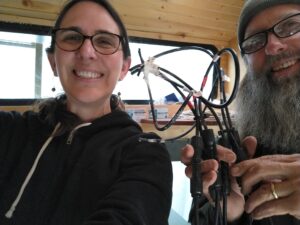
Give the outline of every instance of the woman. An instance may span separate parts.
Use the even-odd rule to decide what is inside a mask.
[[[32,225],[121,224],[145,224],[162,225],[167,223],[171,202],[172,174],[170,160],[164,145],[140,141],[139,137],[150,138],[159,138],[153,134],[143,134],[141,128],[124,112],[118,109],[117,104],[112,104],[111,97],[116,83],[124,78],[130,66],[130,53],[126,31],[117,13],[105,0],[75,0],[68,3],[61,12],[53,30],[51,47],[47,50],[49,61],[54,73],[60,80],[65,93],[64,95],[40,104],[38,113],[30,111],[21,115],[15,112],[0,112],[0,224]]]

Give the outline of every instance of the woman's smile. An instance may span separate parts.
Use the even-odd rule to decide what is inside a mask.
[[[74,70],[74,74],[79,77],[81,78],[90,79],[98,79],[103,77],[104,75],[105,74],[101,73],[90,71]]]

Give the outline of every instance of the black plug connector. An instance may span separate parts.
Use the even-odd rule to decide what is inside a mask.
[[[191,145],[193,146],[194,150],[194,154],[192,160],[192,176],[190,182],[190,188],[191,196],[194,197],[199,197],[202,193],[203,188],[202,187],[201,169],[200,165],[202,157],[202,153],[204,149],[204,146],[202,138],[199,136],[193,136],[191,139]]]
[[[205,151],[205,159],[214,159],[218,160],[217,158],[216,143],[214,134],[212,129],[205,129],[202,134],[204,143]],[[220,196],[222,189],[222,179],[219,172],[218,171],[217,178],[214,184],[209,187],[210,195],[212,197],[213,201],[218,201],[217,196]]]

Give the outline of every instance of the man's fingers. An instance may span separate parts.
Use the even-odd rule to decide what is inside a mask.
[[[194,154],[194,150],[192,146],[188,144],[186,146],[182,148],[181,153],[181,162],[186,165],[189,165],[191,162],[192,158]]]
[[[220,145],[217,145],[217,153],[218,159],[219,161],[223,161],[229,163],[234,163],[236,159],[236,155],[235,154],[232,150],[227,148]]]
[[[249,159],[253,158],[255,154],[257,145],[257,139],[253,136],[248,136],[243,139],[242,144],[243,148],[246,149],[247,153]]]
[[[217,145],[217,156],[219,161],[224,161],[230,163],[231,163],[235,162],[236,158],[236,156],[234,152],[232,150],[219,145]],[[190,165],[194,154],[194,150],[192,146],[189,144],[186,145],[186,146],[182,148],[181,153],[181,162],[185,164],[186,165]]]
[[[279,154],[275,155],[269,155],[261,156],[260,158],[264,160],[268,160],[274,162],[278,162],[289,163],[296,162],[300,161],[300,154],[296,154],[286,155]]]
[[[201,162],[200,165],[200,171],[198,171],[202,174],[209,173],[207,172],[213,171],[217,171],[218,169],[218,162],[216,160],[210,159],[212,160],[206,160]],[[186,175],[190,178],[192,177],[192,166],[190,165],[186,167],[185,171]]]
[[[299,175],[300,164],[296,161],[294,162],[290,162],[286,163],[285,160],[279,161],[275,161],[267,159],[261,157],[259,158],[245,161],[235,165],[231,169],[231,175],[235,177],[242,177],[242,185],[244,194],[248,194],[253,188],[257,184],[263,182],[274,180],[282,180],[280,181],[287,180],[298,179]],[[286,155],[280,155],[284,158],[284,156],[289,158],[292,156]]]
[[[260,185],[260,187],[251,194],[248,198],[245,205],[245,210],[247,213],[251,213],[255,208],[261,205],[266,202],[274,200],[273,191],[271,188],[271,183],[267,183]]]
[[[300,203],[298,203],[300,199],[299,184],[300,183],[297,179],[292,180],[288,180],[280,182],[273,181],[269,183],[262,184],[257,190],[250,195],[245,205],[245,211],[249,213],[252,213],[252,211],[256,210],[259,206],[271,201],[274,202],[274,201],[279,202],[276,200],[290,198],[290,196],[294,196],[294,197],[293,201],[296,203],[293,203],[297,210],[300,208]]]
[[[289,196],[285,198],[280,198],[270,201],[266,202],[263,204],[254,209],[252,213],[251,214],[254,219],[258,220],[269,217],[289,214],[297,218],[299,218],[299,200],[296,196],[292,195]]]

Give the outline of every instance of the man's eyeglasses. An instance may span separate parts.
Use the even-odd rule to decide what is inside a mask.
[[[244,54],[250,54],[255,52],[258,51],[266,46],[268,41],[268,33],[271,32],[277,36],[279,38],[284,38],[289,37],[299,32],[300,30],[300,13],[293,15],[286,18],[280,21],[270,28],[264,31],[254,34],[247,38],[242,42],[240,44],[241,52]]]
[[[54,38],[55,38],[55,42],[59,48],[65,51],[75,51],[81,48],[86,38],[87,39],[91,40],[92,45],[96,51],[104,55],[108,55],[113,54],[118,51],[120,44],[122,40],[122,36],[115,34],[107,32],[99,32],[91,36],[85,35],[76,30],[67,28],[60,28],[62,29],[57,29],[53,30]]]

